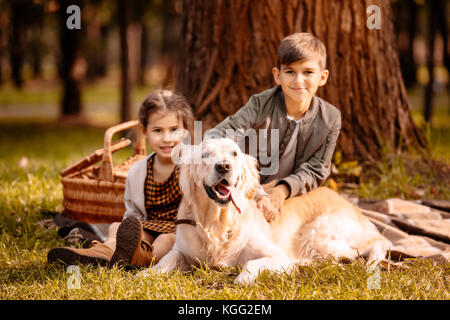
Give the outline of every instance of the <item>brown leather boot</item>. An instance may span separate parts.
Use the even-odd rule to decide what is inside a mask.
[[[83,264],[90,264],[95,265],[108,266],[113,255],[114,251],[108,246],[100,242],[93,240],[91,246],[87,249],[79,249],[68,247],[60,247],[51,249],[48,253],[47,258],[48,263],[62,263],[66,265]]]
[[[140,267],[146,267],[150,266],[153,260],[153,246],[143,239],[143,228],[139,220],[134,217],[128,217],[122,221],[117,231],[116,238],[116,249],[111,259],[111,265],[118,263],[120,265],[130,265]]]

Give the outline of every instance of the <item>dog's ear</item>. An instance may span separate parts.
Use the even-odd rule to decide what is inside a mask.
[[[243,169],[240,177],[243,181],[244,191],[245,196],[249,199],[253,198],[257,188],[259,184],[259,173],[257,167],[257,160],[253,157],[249,155],[243,154],[244,163],[242,167]]]

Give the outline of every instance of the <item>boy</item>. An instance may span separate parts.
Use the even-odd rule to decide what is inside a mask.
[[[255,129],[257,133],[262,129],[267,129],[270,135],[271,129],[279,129],[278,151],[279,155],[279,167],[278,172],[265,176],[261,170],[261,183],[269,190],[268,194],[260,189],[256,197],[258,207],[262,210],[267,220],[272,221],[280,211],[284,202],[287,198],[304,194],[309,191],[316,188],[329,176],[332,157],[341,127],[341,116],[339,110],[324,100],[314,95],[319,87],[325,85],[328,78],[329,72],[325,67],[326,61],[326,50],[324,44],[312,34],[306,33],[295,33],[283,39],[278,50],[277,65],[272,70],[274,79],[277,86],[252,96],[245,106],[219,124],[206,135],[223,135],[227,129],[232,129],[235,133],[239,130]],[[267,139],[267,150],[274,150],[274,146],[269,145],[271,139]]]

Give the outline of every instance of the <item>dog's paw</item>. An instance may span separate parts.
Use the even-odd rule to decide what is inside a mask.
[[[169,273],[173,271],[175,271],[179,269],[178,266],[174,266],[169,264],[170,265],[159,263],[152,268],[154,273]]]
[[[168,271],[164,271],[164,270],[153,267],[151,267],[137,273],[136,276],[137,277],[143,279],[148,278],[154,276],[159,276],[163,274],[170,272]]]
[[[143,270],[137,273],[136,276],[138,278],[146,278],[150,276],[153,272],[153,268],[149,268],[144,270]]]
[[[234,283],[235,284],[248,285],[253,283],[256,280],[257,276],[247,271],[243,271],[235,278]]]

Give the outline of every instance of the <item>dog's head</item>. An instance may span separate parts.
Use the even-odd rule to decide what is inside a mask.
[[[242,196],[248,199],[253,198],[256,189],[259,183],[256,159],[243,153],[235,142],[227,138],[209,139],[199,145],[193,146],[185,146],[181,149],[180,166],[180,187],[185,197],[193,196],[195,192],[203,192],[212,201],[217,205],[222,206],[226,206],[233,202],[239,202]]]

